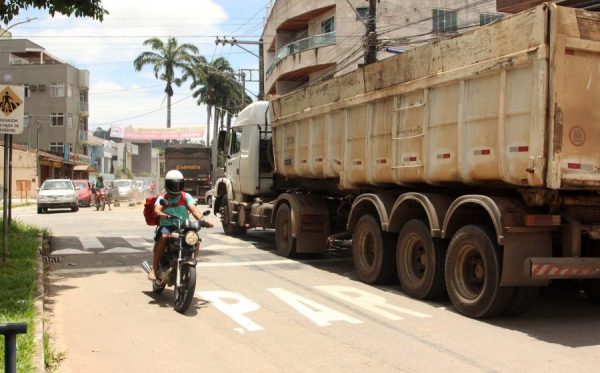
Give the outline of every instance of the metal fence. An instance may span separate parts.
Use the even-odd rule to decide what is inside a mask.
[[[321,47],[336,44],[336,31],[333,32],[321,34],[298,40],[288,44],[280,48],[266,72],[267,79],[272,73],[278,63],[284,58],[295,53],[298,53],[307,50]]]

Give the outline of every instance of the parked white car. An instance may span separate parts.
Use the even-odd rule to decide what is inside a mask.
[[[49,208],[55,209],[62,208],[70,208],[73,213],[79,210],[76,189],[72,181],[67,179],[48,179],[43,183],[38,192],[37,201],[37,213],[40,214],[48,211]]]
[[[140,203],[142,200],[142,193],[140,187],[141,183],[137,181],[129,179],[122,179],[114,181],[118,189],[119,201],[124,201],[132,203]]]

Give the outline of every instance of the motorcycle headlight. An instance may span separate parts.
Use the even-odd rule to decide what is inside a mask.
[[[192,246],[196,245],[199,241],[199,237],[197,233],[193,231],[188,231],[185,235],[184,237],[186,244]]]

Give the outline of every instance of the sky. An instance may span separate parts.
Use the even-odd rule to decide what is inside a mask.
[[[90,71],[89,110],[89,128],[93,130],[98,127],[106,129],[113,125],[130,125],[136,127],[166,127],[166,97],[164,91],[164,83],[156,79],[150,65],[138,72],[133,68],[133,60],[141,53],[152,49],[143,45],[144,40],[153,37],[165,38],[173,36],[181,43],[193,43],[209,61],[219,57],[227,58],[235,70],[244,69],[258,69],[258,58],[236,46],[215,45],[216,37],[235,37],[239,40],[257,41],[262,33],[263,22],[271,0],[171,0],[167,1],[149,0],[102,0],[102,5],[109,13],[102,22],[88,18],[67,17],[60,15],[52,17],[44,10],[29,9],[20,13],[7,27],[30,18],[36,18],[29,22],[16,25],[9,30],[15,38],[26,38],[43,47],[51,54],[79,69]],[[175,93],[172,99],[172,127],[178,127],[206,125],[206,108],[197,104],[186,81],[181,87],[175,87]],[[255,99],[258,92],[258,83],[247,82],[248,94]],[[246,49],[258,54],[258,46],[244,45]],[[252,79],[259,79],[257,70]]]

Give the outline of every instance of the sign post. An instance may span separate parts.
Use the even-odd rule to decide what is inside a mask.
[[[10,184],[7,188],[7,183],[11,182],[9,175],[9,170],[12,166],[10,159],[12,149],[10,149],[12,141],[11,136],[14,134],[19,134],[23,132],[24,122],[24,86],[0,85],[0,134],[4,134],[4,164],[3,197],[3,261],[6,267],[8,258],[8,238],[9,220],[8,209],[11,203],[10,198]]]

